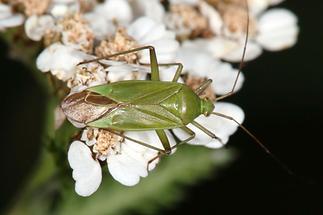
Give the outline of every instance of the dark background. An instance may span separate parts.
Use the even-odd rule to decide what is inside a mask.
[[[291,176],[260,149],[244,132],[240,131],[233,135],[229,143],[229,147],[237,148],[240,154],[238,160],[229,168],[224,170],[220,176],[208,179],[188,189],[187,198],[173,208],[166,209],[160,214],[215,214],[250,213],[254,212],[260,214],[323,214],[323,200],[322,189],[323,175],[322,170],[323,158],[322,154],[323,112],[323,72],[322,68],[323,56],[323,4],[319,1],[293,1],[289,0],[279,6],[293,11],[299,18],[300,31],[299,40],[296,46],[285,51],[271,53],[267,52],[255,61],[248,63],[244,69],[246,80],[242,90],[236,95],[226,100],[241,106],[245,112],[246,118],[244,125],[254,132],[271,150],[278,157],[294,171],[296,176]],[[37,154],[37,146],[41,141],[40,137],[32,135],[40,131],[41,127],[37,122],[41,119],[42,108],[46,101],[33,79],[21,64],[8,59],[6,46],[1,41],[0,48],[2,126],[3,124],[0,162],[2,174],[1,202],[0,210],[6,205],[22,183],[24,178],[34,162]],[[29,105],[25,107],[16,106],[20,103]]]
[[[292,10],[299,18],[300,31],[299,40],[295,47],[284,51],[271,53],[267,52],[253,62],[248,63],[243,70],[246,80],[240,92],[228,100],[241,106],[245,112],[246,118],[244,125],[254,132],[266,145],[270,150],[293,170],[297,176],[291,176],[259,149],[247,135],[241,131],[231,137],[229,145],[238,149],[241,153],[239,159],[228,169],[215,180],[210,179],[192,188],[188,194],[187,199],[173,209],[165,211],[166,214],[184,213],[189,214],[234,214],[238,213],[275,214],[323,214],[323,191],[322,187],[323,177],[323,142],[322,138],[323,130],[323,22],[322,14],[323,5],[321,1],[295,1],[289,0],[278,6]]]

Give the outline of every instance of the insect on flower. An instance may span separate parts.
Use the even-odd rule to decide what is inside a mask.
[[[65,98],[61,105],[64,112],[71,121],[91,127],[105,129],[124,138],[158,151],[160,155],[170,154],[172,150],[182,143],[186,143],[194,138],[196,134],[186,126],[190,123],[212,138],[218,139],[222,143],[220,138],[194,120],[202,114],[206,116],[213,114],[235,122],[258,142],[261,143],[235,119],[229,116],[220,113],[214,112],[214,103],[206,98],[200,98],[199,95],[212,83],[211,79],[204,81],[197,89],[193,90],[184,84],[177,82],[181,74],[183,67],[182,63],[158,64],[154,48],[151,45],[138,48],[111,55],[109,57],[135,52],[149,48],[150,54],[151,80],[134,80],[122,81],[91,87],[81,92],[70,95]],[[124,131],[148,131],[155,130],[163,146],[163,150],[151,145],[132,138],[128,137],[123,134]],[[165,131],[165,130],[179,128],[186,132],[188,137],[171,147]],[[172,82],[160,81],[158,65],[167,66],[178,66]],[[239,76],[237,76],[233,88],[229,93],[217,98],[217,101],[232,95]],[[82,62],[83,63],[88,63],[94,60]],[[93,59],[96,61],[101,59]]]
[[[221,139],[205,127],[198,123],[195,119],[201,115],[209,116],[214,115],[233,121],[251,137],[275,160],[283,166],[260,141],[233,117],[214,111],[214,103],[206,98],[201,98],[198,96],[204,92],[211,83],[211,79],[206,80],[194,90],[193,90],[186,85],[178,82],[184,66],[180,63],[158,64],[155,50],[153,46],[145,46],[121,52],[104,57],[82,62],[79,64],[84,64],[136,52],[149,49],[150,58],[151,80],[134,80],[120,81],[112,83],[90,87],[80,92],[69,95],[63,101],[61,105],[63,111],[69,120],[77,124],[81,124],[93,128],[105,129],[112,133],[121,137],[159,152],[157,156],[151,159],[148,163],[149,164],[163,155],[168,155],[178,146],[195,138],[195,132],[187,126],[189,123],[212,138],[224,144]],[[123,133],[127,131],[155,131],[163,147],[162,149],[145,142],[129,137]],[[179,128],[189,136],[185,139],[180,141],[172,147],[165,131]],[[244,59],[248,38],[248,32],[249,20],[247,17],[247,28],[244,48],[240,64],[238,73],[233,84],[231,91],[217,98],[216,101],[221,100],[233,94],[240,74]],[[159,66],[177,66],[176,71],[171,81],[160,81]]]

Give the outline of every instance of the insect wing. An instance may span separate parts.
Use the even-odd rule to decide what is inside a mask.
[[[89,126],[101,128],[109,128],[117,130],[146,130],[165,129],[177,127],[182,124],[181,119],[165,109],[159,105],[134,105],[130,106],[124,107],[119,108],[99,119],[88,124]]]
[[[133,80],[129,81],[122,81],[109,84],[105,85],[96,86],[86,89],[89,91],[97,93],[110,99],[120,103],[143,104],[159,104],[164,100],[178,92],[181,88],[181,84],[177,83],[170,82],[150,81],[146,81]]]
[[[95,93],[84,91],[72,94],[66,97],[62,102],[61,107],[68,119],[74,122],[81,123],[87,123],[95,120],[99,118],[108,112],[112,110],[116,106],[115,102],[107,98]]]

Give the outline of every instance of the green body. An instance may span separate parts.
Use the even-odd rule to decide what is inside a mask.
[[[210,115],[214,109],[214,104],[209,100],[199,98],[198,94],[204,91],[211,82],[210,79],[204,82],[194,91],[184,84],[177,83],[183,69],[183,65],[179,63],[158,64],[155,51],[152,46],[145,46],[107,56],[106,59],[121,55],[148,49],[150,54],[151,80],[137,80],[121,81],[103,85],[88,88],[84,91],[67,96],[62,102],[61,107],[68,119],[76,126],[86,126],[98,128],[108,129],[115,134],[152,149],[156,150],[161,154],[170,154],[173,148],[182,143],[189,141],[195,137],[195,133],[185,125],[190,123],[214,139],[216,136],[201,125],[193,120],[203,113],[206,116]],[[149,130],[156,131],[164,149],[160,149],[143,142],[128,137],[122,134],[122,131],[149,131]],[[167,136],[165,130],[175,128],[180,128],[190,136],[182,141],[171,147]],[[178,66],[172,81],[168,82],[160,81],[158,65],[163,66]],[[93,61],[97,61],[104,58],[93,59],[82,63],[88,63]],[[113,132],[114,130],[121,131],[118,133]],[[156,156],[152,161],[157,158]]]
[[[197,117],[203,113],[205,113],[210,101],[199,98],[190,88],[183,84],[175,82],[149,81],[134,80],[122,81],[109,84],[92,87],[87,89],[87,91],[95,93],[112,100],[115,106],[108,111],[97,120],[87,123],[88,127],[107,128],[124,131],[139,130],[143,131],[146,130],[169,129],[182,127],[193,121]]]

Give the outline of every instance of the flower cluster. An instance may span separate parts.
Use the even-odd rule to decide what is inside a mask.
[[[277,51],[293,46],[296,42],[298,33],[297,18],[293,13],[285,9],[271,8],[282,0],[247,0],[248,8],[244,1],[230,0],[171,0],[167,1],[151,0],[107,0],[103,1],[89,0],[7,0],[0,4],[0,30],[24,24],[25,33],[32,41],[42,41],[45,48],[38,56],[36,62],[37,68],[43,72],[49,72],[58,79],[66,83],[72,94],[92,86],[124,80],[143,80],[149,78],[150,68],[146,64],[150,63],[149,51],[145,50],[82,64],[79,63],[99,58],[105,58],[112,54],[149,45],[155,48],[159,63],[181,62],[184,66],[184,71],[179,80],[194,89],[210,77],[213,81],[201,96],[216,102],[216,96],[226,94],[231,90],[238,72],[229,62],[240,62],[247,30],[249,34],[245,60],[252,60],[258,57],[264,50]],[[101,182],[103,162],[107,162],[108,170],[114,179],[127,186],[132,186],[138,183],[141,177],[146,177],[159,161],[160,155],[154,148],[163,149],[155,131],[115,133],[107,130],[87,127],[83,124],[71,121],[75,126],[83,128],[81,138],[71,143],[68,153],[68,159],[73,172],[76,192],[82,196],[89,196],[97,190]],[[187,143],[193,145],[203,145],[210,148],[218,148],[227,143],[229,138],[237,129],[237,124],[219,116],[201,116],[196,121],[216,134],[222,140],[211,138],[192,125],[187,126],[196,133],[195,138]],[[244,119],[244,113],[237,105],[218,101],[215,106],[215,111],[234,117],[240,124]],[[175,67],[161,67],[160,77],[164,81],[170,81],[175,73]],[[172,135],[184,140],[186,135],[181,129],[174,129],[172,133],[166,132],[172,147],[177,143]],[[236,84],[235,92],[242,87],[244,77],[242,73]],[[153,147],[146,147],[136,143],[132,140],[148,143]]]

